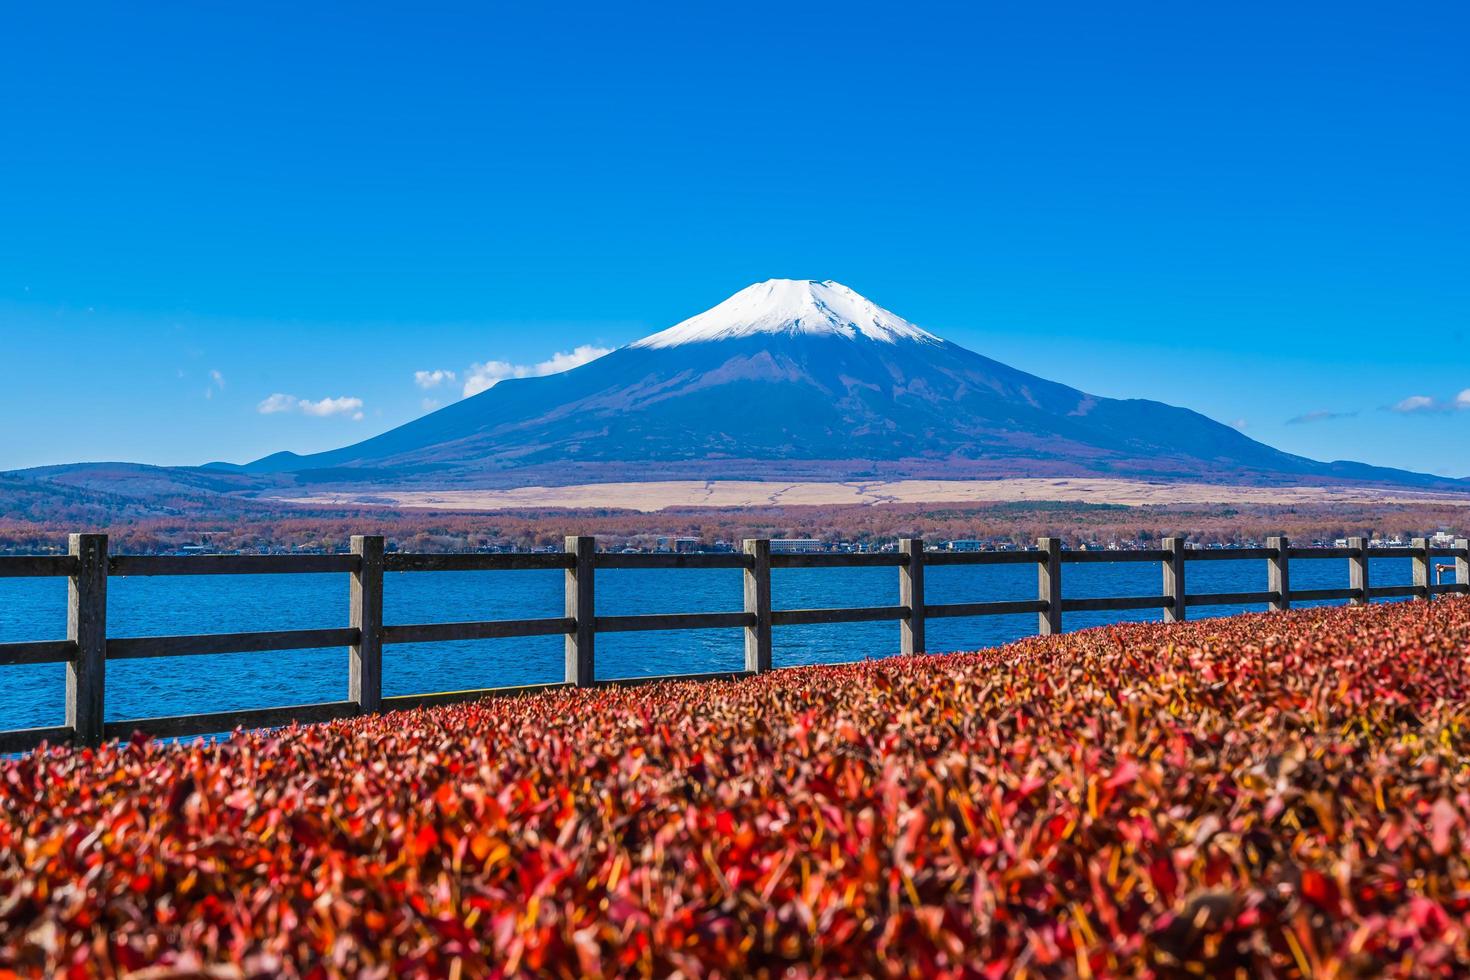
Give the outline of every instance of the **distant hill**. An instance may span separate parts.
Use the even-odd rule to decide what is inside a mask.
[[[460,402],[358,444],[314,455],[279,453],[238,468],[217,465],[216,472],[294,476],[293,482],[445,485],[598,482],[602,480],[745,477],[821,480],[909,477],[1097,476],[1258,484],[1343,483],[1470,490],[1468,482],[1348,462],[1325,463],[1281,452],[1196,412],[1149,400],[1103,398],[1020,371],[933,335],[835,282],[772,280],[750,286],[700,315],[563,374],[506,381]]]

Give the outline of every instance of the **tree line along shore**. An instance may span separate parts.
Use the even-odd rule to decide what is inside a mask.
[[[84,530],[107,531],[114,553],[159,553],[185,549],[221,552],[345,551],[352,534],[383,534],[395,551],[439,552],[559,548],[566,534],[592,534],[607,549],[660,550],[661,539],[688,538],[707,549],[749,538],[812,538],[826,545],[876,549],[910,536],[932,541],[971,540],[988,547],[1027,547],[1039,536],[1057,537],[1068,547],[1148,547],[1165,536],[1181,536],[1198,545],[1253,545],[1276,533],[1301,541],[1329,543],[1350,536],[1406,539],[1442,531],[1464,534],[1468,518],[1465,507],[1437,503],[1373,504],[1320,503],[1281,505],[1126,505],[1036,501],[972,505],[898,504],[724,508],[675,508],[654,512],[607,508],[547,508],[475,512],[363,507],[301,507],[260,499],[212,496],[171,500],[162,514],[156,505],[141,513],[83,498],[65,506],[7,508],[0,518],[0,553],[51,553],[65,550],[67,533]]]

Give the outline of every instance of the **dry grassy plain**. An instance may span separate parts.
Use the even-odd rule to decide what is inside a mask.
[[[1470,496],[1366,487],[1267,487],[1166,483],[1092,478],[1018,479],[976,481],[908,480],[828,483],[729,481],[620,482],[571,486],[423,491],[359,489],[280,499],[284,502],[317,506],[381,506],[442,511],[488,511],[535,508],[613,508],[652,512],[685,507],[737,508],[779,506],[823,506],[895,504],[973,504],[1046,501],[1136,506],[1147,505],[1251,504],[1274,505],[1339,504],[1374,505],[1434,504],[1470,507]]]

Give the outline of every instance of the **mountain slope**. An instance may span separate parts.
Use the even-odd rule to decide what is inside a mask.
[[[707,312],[563,374],[502,382],[487,391],[356,445],[309,456],[280,453],[245,467],[251,473],[297,473],[300,480],[447,483],[732,476],[832,479],[879,475],[968,477],[1093,475],[1262,482],[1366,481],[1419,486],[1455,484],[1441,479],[1349,463],[1325,464],[1280,452],[1194,412],[1152,401],[1101,398],[1006,366],[920,329],[838,283],[773,280],[746,288]]]

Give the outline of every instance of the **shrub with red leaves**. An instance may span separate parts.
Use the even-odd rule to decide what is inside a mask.
[[[415,976],[673,974],[1149,975],[1454,974],[1470,969],[1470,768],[1470,601],[1457,599],[1159,625],[1126,625],[1021,642],[996,651],[789,670],[738,682],[553,693],[263,733],[186,747],[137,740],[92,751],[50,750],[0,764],[0,964],[22,975]]]

